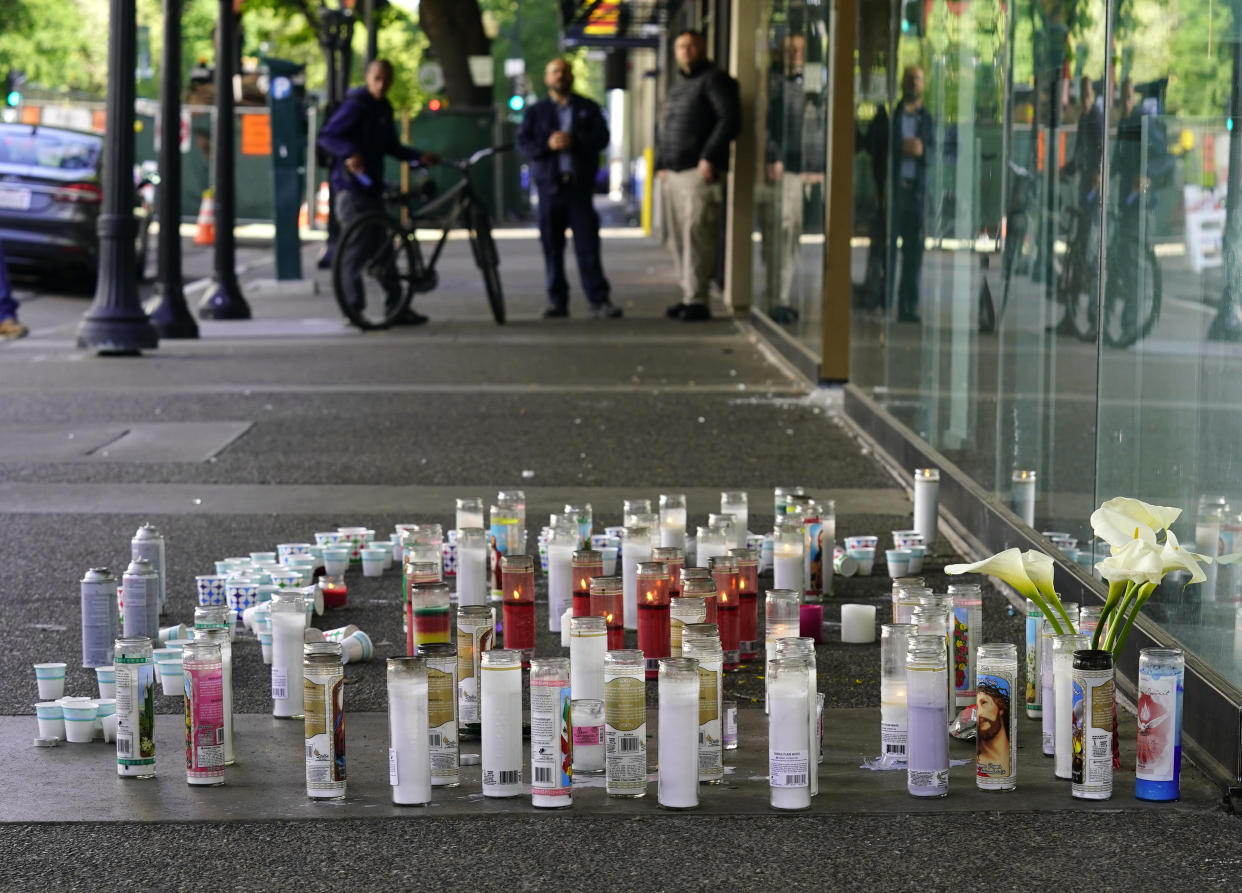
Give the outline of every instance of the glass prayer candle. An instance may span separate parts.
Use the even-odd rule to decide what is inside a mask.
[[[317,584],[321,592],[325,609],[335,609],[345,607],[347,603],[347,596],[348,590],[343,576],[336,576],[322,575],[317,578]]]
[[[418,585],[441,582],[438,564],[427,561],[410,560],[407,552],[403,565],[404,586],[403,591],[403,613],[402,626],[407,638],[407,644],[411,642],[412,632],[412,590]],[[409,653],[414,653],[411,646]]]
[[[819,719],[817,669],[815,642],[809,637],[788,637],[777,641],[776,661],[792,656],[800,657],[808,663],[808,685],[806,715],[811,744],[810,762],[811,766],[810,779],[811,795],[818,795],[818,777],[817,764],[823,761],[822,738]]]
[[[801,525],[785,524],[775,527],[773,534],[773,559],[774,587],[778,589],[789,589],[800,593],[804,591],[803,560],[803,536]]]
[[[481,721],[479,680],[482,655],[494,647],[495,633],[492,609],[486,606],[460,606],[457,612],[457,678],[458,689],[457,700],[459,721],[463,729],[477,732]]]
[[[748,506],[748,496],[746,491],[722,491],[720,501],[720,510],[722,514],[732,515],[735,523],[734,538],[731,548],[745,548],[747,543],[749,515]]]
[[[646,657],[646,677],[657,678],[659,659],[669,656],[670,604],[668,568],[662,560],[639,563],[637,573],[639,597],[638,610],[638,646]]]
[[[671,656],[679,656],[682,651],[682,641],[684,626],[689,624],[706,622],[706,600],[700,596],[680,596],[675,598],[671,598],[669,612],[670,620],[669,651]]]
[[[800,630],[800,607],[802,595],[801,591],[774,589],[767,592],[765,600],[765,668],[775,659],[776,643],[781,638],[797,637]]]
[[[804,488],[800,486],[795,486],[791,487],[774,487],[774,514],[777,520],[787,513],[788,504],[790,496],[798,496],[804,494]]]
[[[493,600],[501,600],[503,593],[501,582],[501,561],[504,556],[510,554],[518,555],[522,550],[525,538],[524,523],[524,503],[520,514],[515,505],[492,505],[489,510],[489,565],[492,583],[491,596]]]
[[[713,557],[726,555],[729,547],[725,529],[721,527],[703,526],[697,528],[696,535],[696,566],[707,569],[709,560]]]
[[[273,717],[285,719],[301,718],[304,713],[303,687],[300,683],[302,678],[302,655],[306,622],[305,600],[298,590],[284,590],[274,595],[271,604],[272,643],[271,684],[273,703]]]
[[[604,666],[605,694],[605,750],[606,792],[611,798],[636,798],[644,796],[646,791],[646,712],[645,659],[642,650],[618,650],[606,652]]]
[[[710,577],[709,573],[702,579],[693,578],[684,582],[682,596],[688,596],[699,597],[705,599],[705,615],[704,622],[718,623],[718,595],[714,580]]]
[[[687,581],[696,580],[711,580],[711,573],[706,567],[692,566],[683,567],[681,577],[681,587],[683,590]]]
[[[455,787],[460,784],[460,770],[457,713],[457,675],[458,659],[456,646],[447,642],[419,646],[418,656],[425,661],[428,690],[428,734],[430,761],[430,782],[432,786]]]
[[[457,601],[459,606],[484,605],[488,602],[487,565],[487,537],[485,532],[481,526],[459,528],[457,535],[456,570]]]
[[[590,616],[604,618],[607,631],[607,650],[624,648],[623,603],[623,590],[621,577],[601,577],[592,578],[590,593]],[[595,697],[593,694],[585,697]]]
[[[422,583],[414,585],[411,591],[412,622],[407,640],[407,653],[413,655],[419,646],[434,643],[447,643],[451,641],[452,616],[450,610],[449,585],[442,583]]]
[[[524,532],[526,525],[526,496],[524,491],[519,489],[498,491],[496,501],[498,505],[511,513],[516,517],[520,526]]]
[[[1042,625],[1039,656],[1041,687],[1041,702],[1048,707],[1043,710],[1041,716],[1042,750],[1043,756],[1055,757],[1055,691],[1052,664],[1052,653],[1054,633],[1049,620],[1045,619]]]
[[[1012,511],[1031,528],[1035,526],[1035,505],[1037,472],[1033,470],[1015,470],[1011,476]]]
[[[573,555],[579,544],[577,528],[570,524],[562,522],[553,528],[547,541],[547,575],[549,614],[549,631],[561,632],[561,616],[571,608],[574,589]]]
[[[818,501],[810,500],[806,505],[803,520],[803,576],[806,594],[822,595],[824,588],[824,568],[826,563],[831,569],[831,559],[825,562],[822,537],[822,510]]]
[[[912,624],[884,624],[881,629],[881,761],[886,765],[906,761],[907,745],[906,661],[910,638],[917,635],[917,627]]]
[[[603,576],[603,568],[601,552],[594,550],[580,550],[573,553],[572,560],[573,600],[573,617],[588,616],[590,612],[590,587],[592,578]]]
[[[334,642],[305,643],[303,650],[304,729],[306,784],[307,796],[312,799],[343,799],[346,793],[346,744],[343,708],[344,677],[342,644]]]
[[[572,618],[570,626],[570,689],[573,698],[604,698],[603,666],[606,647],[607,629],[603,618],[598,616]]]
[[[1102,800],[1111,798],[1113,783],[1112,740],[1115,727],[1115,669],[1111,652],[1104,650],[1085,649],[1074,652],[1072,677],[1073,693],[1073,742],[1071,794],[1076,799]]]
[[[668,591],[670,596],[680,594],[682,574],[684,563],[684,550],[679,547],[658,547],[652,549],[652,561],[663,561],[668,569],[669,580]]]
[[[443,532],[440,524],[430,523],[431,524],[402,525],[400,534],[405,562],[416,561],[426,561],[435,563],[437,567],[437,581],[443,576]]]
[[[722,556],[711,560],[709,564],[717,590],[717,622],[720,628],[721,643],[724,653],[724,669],[729,670],[736,670],[740,661],[740,583],[736,557]]]
[[[893,623],[901,624],[910,622],[910,613],[914,606],[918,604],[918,597],[923,594],[931,594],[931,590],[926,588],[924,578],[915,576],[897,577],[892,582],[891,594]]]
[[[578,548],[584,548],[588,546],[593,532],[593,509],[590,503],[564,505],[562,516],[562,523],[566,523],[574,528],[578,537]]]
[[[674,809],[690,809],[698,806],[698,794],[700,679],[698,661],[690,658],[668,657],[659,661],[658,708],[658,802],[660,807]]]
[[[983,790],[1012,790],[1016,788],[1018,771],[1017,756],[1017,714],[1014,708],[1017,674],[1017,646],[1010,643],[985,643],[978,647],[977,662],[978,672],[976,736],[976,785]]]
[[[504,595],[503,608],[503,636],[506,649],[521,651],[525,662],[534,654],[535,640],[534,569],[533,559],[526,555],[505,555],[501,561],[501,576]]]
[[[1073,738],[1073,659],[1075,651],[1090,648],[1089,637],[1084,634],[1066,634],[1052,637],[1053,703],[1044,705],[1045,709],[1054,712],[1054,776],[1060,779],[1070,780],[1072,776]]]
[[[937,533],[938,509],[940,474],[939,470],[934,468],[920,468],[914,470],[914,496],[913,529],[922,535],[929,550],[934,545]]]
[[[659,498],[659,515],[660,547],[684,549],[687,520],[686,498],[684,494],[661,494]]]
[[[572,805],[572,773],[576,766],[567,766],[574,758],[570,712],[570,661],[564,658],[536,658],[531,661],[530,680],[531,790],[533,807],[558,808]]]
[[[1103,608],[1101,605],[1082,606],[1079,611],[1079,631],[1089,636],[1093,636],[1099,624]]]
[[[460,540],[460,530],[467,528],[482,528],[484,524],[484,504],[482,498],[478,497],[456,498],[455,528],[459,531],[458,536]]]
[[[184,707],[186,738],[186,779],[188,784],[210,786],[224,784],[225,755],[222,742],[224,734],[224,710],[222,692],[222,669],[220,647],[217,643],[193,641],[183,647]]]
[[[758,613],[758,551],[748,548],[730,550],[729,554],[737,560],[738,566],[739,598],[739,660],[751,660],[757,658],[759,650],[757,617]]]
[[[625,629],[638,630],[638,597],[637,570],[638,564],[650,561],[653,545],[650,527],[627,526],[624,531],[621,553],[623,588],[623,617]]]
[[[683,656],[698,660],[700,681],[698,721],[699,760],[698,777],[699,783],[720,784],[724,777],[723,754],[722,688],[722,653],[718,636],[696,634],[688,628],[686,637],[683,641]]]
[[[523,730],[522,657],[520,652],[510,649],[495,649],[483,653],[480,670],[482,794],[486,797],[504,798],[521,796],[524,792],[522,781]]]
[[[724,535],[725,539],[726,555],[728,549],[740,547],[737,541],[737,520],[731,513],[708,513],[708,528],[718,528]]]
[[[1176,800],[1180,798],[1180,771],[1185,663],[1184,653],[1181,649],[1143,648],[1139,656],[1139,697],[1137,705],[1136,799],[1161,801]]]
[[[950,617],[952,665],[949,669],[954,681],[957,706],[964,706],[974,703],[977,672],[976,663],[976,652],[982,636],[982,594],[980,585],[972,583],[956,583],[948,585],[948,593],[953,599],[952,613]]]
[[[213,644],[219,647],[221,659],[221,696],[223,720],[223,765],[228,766],[235,764],[233,696],[233,678],[232,667],[233,663],[232,644],[227,630],[216,628],[195,631],[193,641]]]
[[[636,526],[635,519],[639,514],[644,515],[652,513],[652,504],[651,499],[639,498],[637,499],[627,499],[623,500],[623,527]]]
[[[573,741],[572,756],[572,768],[575,775],[596,776],[605,774],[605,702],[601,699],[575,699],[571,702],[572,734]]]
[[[947,796],[949,780],[948,724],[945,640],[943,635],[919,635],[911,638],[907,658],[907,789],[912,796],[937,798]]]
[[[422,657],[397,657],[387,659],[387,683],[390,738],[389,783],[392,788],[392,802],[397,805],[424,805],[431,801],[431,779],[429,745],[429,691],[427,667]]]
[[[789,655],[770,661],[766,672],[769,704],[769,778],[771,807],[779,809],[808,809],[811,804],[812,744],[806,714],[810,686],[808,666],[804,657]]]

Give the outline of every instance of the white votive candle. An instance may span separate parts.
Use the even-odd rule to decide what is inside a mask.
[[[482,789],[484,796],[500,798],[520,796],[523,792],[522,777],[522,656],[520,651],[509,649],[498,649],[483,652],[481,666],[481,706],[482,710],[481,751]]]
[[[1012,505],[1014,513],[1020,517],[1027,525],[1033,527],[1035,522],[1035,506],[1037,473],[1033,470],[1015,470],[1011,475],[1012,493]]]
[[[811,743],[807,718],[808,688],[808,669],[805,659],[787,656],[771,661],[768,670],[769,732],[769,768],[770,804],[776,809],[806,809],[811,805],[810,773],[811,769]]]
[[[561,618],[567,608],[572,608],[573,581],[572,557],[576,547],[576,541],[571,544],[554,543],[548,545],[548,567],[547,574],[549,609],[549,630],[558,633],[561,629]]]
[[[653,546],[649,528],[641,527],[626,527],[621,556],[623,585],[623,619],[625,629],[638,630],[638,613],[637,576],[638,564],[650,561]]]
[[[458,529],[456,579],[458,606],[486,605],[489,597],[486,575],[487,553],[485,534],[480,527]]]
[[[425,662],[421,657],[388,658],[387,673],[390,738],[389,763],[389,782],[392,787],[392,802],[398,805],[423,805],[431,801],[430,757],[429,752],[428,679]]]
[[[660,660],[658,691],[658,802],[661,807],[676,809],[690,809],[698,806],[698,746],[699,680],[698,663],[695,659],[671,657]]]
[[[604,684],[604,659],[607,648],[607,634],[605,618],[597,616],[584,616],[570,619],[570,681],[571,695],[574,700],[591,699],[603,701],[605,695]]]
[[[841,610],[841,635],[843,643],[860,644],[875,642],[875,629],[876,609],[874,605],[843,604]]]
[[[749,517],[748,510],[748,497],[746,491],[723,491],[721,495],[721,514],[732,514],[735,520],[733,548],[746,548],[747,541]]]
[[[913,528],[924,537],[924,542],[930,549],[936,541],[940,474],[938,469],[930,468],[922,468],[914,470],[914,505]]]
[[[801,593],[805,587],[803,576],[804,566],[804,553],[801,532],[778,528],[774,534],[773,556],[774,588],[791,590]]]
[[[280,718],[301,718],[304,712],[303,667],[304,630],[306,623],[305,601],[300,593],[286,590],[273,596],[271,612],[272,634],[272,653],[271,676],[273,707],[273,716]]]

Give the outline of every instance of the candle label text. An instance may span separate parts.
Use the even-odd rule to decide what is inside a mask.
[[[769,764],[770,786],[781,788],[799,788],[808,786],[810,773],[809,752],[805,750],[773,750],[769,749]]]

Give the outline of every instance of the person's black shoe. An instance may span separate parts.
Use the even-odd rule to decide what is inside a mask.
[[[678,303],[669,307],[666,311],[666,316],[670,319],[681,319],[684,311],[687,305],[683,303]]]
[[[709,308],[704,304],[689,304],[684,306],[680,318],[680,319],[687,322],[700,321],[706,321],[711,319],[711,314]]]
[[[623,317],[623,310],[607,301],[604,302],[594,305],[591,312],[593,318],[598,319],[617,319]]]
[[[798,321],[799,314],[796,308],[785,305],[778,305],[771,307],[768,312],[769,317],[775,322],[779,324],[791,324]]]
[[[552,305],[545,308],[541,315],[541,319],[561,319],[568,318],[570,314],[567,308]]]
[[[405,313],[395,319],[391,324],[395,326],[418,326],[426,324],[430,319],[426,316],[418,313],[412,309],[408,309]]]

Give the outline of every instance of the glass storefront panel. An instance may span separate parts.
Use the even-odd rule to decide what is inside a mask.
[[[755,255],[752,291],[757,308],[818,354],[822,324],[825,216],[825,190],[828,138],[828,7],[823,4],[798,0],[779,0],[766,8],[757,41],[759,73],[757,84],[756,123]]]

